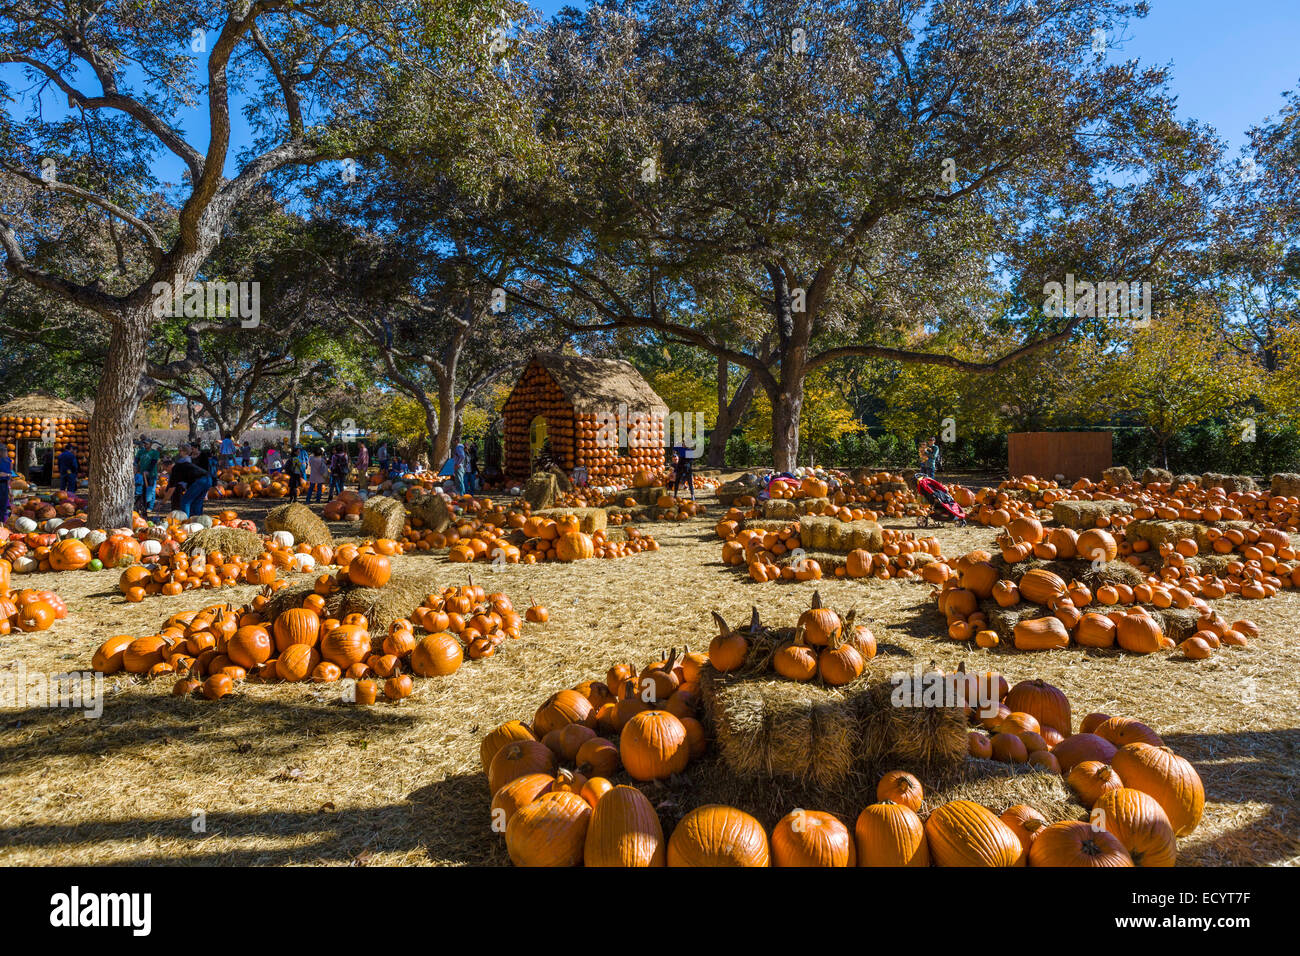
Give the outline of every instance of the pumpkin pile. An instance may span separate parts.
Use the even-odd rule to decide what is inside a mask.
[[[984,729],[970,732],[969,751],[972,757],[1027,764],[1061,775],[1080,803],[1093,812],[1102,807],[1102,817],[1140,811],[1148,829],[1135,843],[1128,838],[1137,834],[1113,830],[1138,865],[1172,866],[1176,850],[1174,837],[1190,834],[1199,823],[1204,805],[1204,788],[1197,772],[1187,760],[1173,753],[1154,730],[1139,720],[1100,713],[1088,714],[1074,733],[1071,704],[1063,691],[1042,680],[1027,680],[1010,687],[1002,676],[990,673],[988,680],[1000,689],[997,713],[985,717],[972,707],[969,716]],[[1031,837],[1048,824],[1041,817],[1028,828]],[[1152,840],[1152,831],[1158,831],[1160,840]]]
[[[715,533],[723,539],[721,557],[724,564],[745,567],[750,578],[756,582],[820,580],[824,575],[820,562],[812,557],[781,563],[777,560],[802,548],[799,523],[794,521],[774,530],[740,527],[740,523],[729,515],[715,525]],[[914,534],[893,529],[883,529],[884,543],[880,552],[873,553],[859,548],[848,552],[843,563],[833,571],[836,577],[889,579],[896,578],[905,580],[920,576],[924,569],[918,567],[916,555],[925,554],[941,560],[940,543],[933,537],[918,539]]]
[[[759,627],[756,608],[750,634],[730,628],[720,614],[713,612],[713,619],[720,629],[707,650],[709,663],[717,672],[730,672],[748,666],[762,673],[769,671],[785,679],[800,682],[818,681],[827,686],[837,687],[851,683],[863,674],[867,661],[875,657],[877,649],[875,637],[867,626],[855,624],[854,610],[842,617],[832,609],[823,607],[819,592],[814,592],[810,607],[801,614],[790,639],[779,642],[763,660],[751,661],[751,642]]]
[[[33,441],[51,443],[60,451],[67,445],[73,445],[83,475],[88,468],[90,446],[88,418],[63,416],[2,415],[0,419],[0,440],[4,441],[10,461],[17,461],[17,443],[21,441]]]
[[[480,758],[491,794],[491,826],[503,836],[510,861],[521,866],[915,866],[1042,867],[1173,866],[1176,860],[1176,838],[1194,831],[1204,807],[1204,788],[1193,766],[1164,746],[1156,734],[1138,721],[1092,713],[1074,734],[1068,700],[1062,692],[1040,680],[1010,686],[997,674],[999,713],[984,723],[997,729],[993,739],[972,731],[971,753],[986,758],[1035,745],[1042,771],[1059,772],[1090,814],[1088,820],[1050,821],[1034,807],[1018,803],[999,813],[974,801],[952,800],[921,817],[925,796],[921,782],[907,771],[891,770],[879,780],[873,797],[851,826],[831,813],[795,809],[779,820],[769,835],[757,818],[735,807],[708,804],[688,811],[666,838],[656,807],[636,785],[670,777],[707,752],[709,741],[694,715],[703,656],[672,654],[642,669],[617,664],[602,681],[586,681],[548,697],[529,722],[514,719],[492,730],[481,742]],[[615,784],[618,773],[625,773],[633,784]]]
[[[67,617],[67,606],[56,592],[49,590],[27,589],[9,589],[9,572],[8,563],[0,559],[0,636],[16,632],[30,633],[47,630],[57,621]]]
[[[157,634],[140,637],[122,635],[108,639],[95,653],[91,667],[107,675],[121,671],[149,677],[177,677],[172,693],[177,696],[197,695],[213,700],[228,696],[240,681],[333,683],[348,678],[355,704],[373,704],[380,693],[389,700],[402,700],[413,692],[412,674],[426,678],[454,673],[467,655],[472,660],[490,657],[505,640],[519,637],[523,622],[505,593],[487,593],[474,582],[429,596],[410,618],[395,619],[386,633],[373,634],[364,614],[349,614],[340,619],[325,617],[326,597],[340,582],[327,574],[299,604],[268,620],[264,613],[273,585],[246,606],[212,605],[200,611],[172,615]],[[387,581],[385,556],[361,554],[349,563],[348,580],[377,588]],[[550,616],[543,606],[529,606],[526,621],[542,623]]]

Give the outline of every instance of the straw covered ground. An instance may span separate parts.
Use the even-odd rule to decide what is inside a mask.
[[[945,669],[1000,670],[1012,681],[1040,676],[1068,691],[1077,720],[1092,710],[1143,718],[1198,767],[1208,801],[1201,827],[1180,845],[1181,862],[1208,865],[1270,865],[1300,862],[1300,642],[1300,595],[1290,591],[1271,601],[1221,602],[1225,616],[1254,618],[1264,630],[1257,643],[1196,664],[1163,654],[1144,658],[1071,649],[1033,654],[984,650],[942,638],[943,624],[925,584],[859,579],[757,584],[719,562],[720,543],[710,530],[721,513],[716,503],[700,519],[651,526],[662,550],[621,559],[476,570],[489,589],[503,589],[522,608],[531,596],[551,609],[551,623],[525,627],[524,636],[493,659],[466,664],[449,679],[417,679],[414,695],[399,705],[349,708],[330,685],[246,685],[221,703],[171,698],[168,685],[118,675],[107,679],[102,717],[36,707],[0,709],[0,864],[504,864],[503,840],[489,828],[489,794],[478,760],[481,736],[508,718],[528,719],[551,692],[603,674],[614,661],[655,661],[670,646],[704,649],[715,632],[710,611],[741,622],[756,604],[770,626],[791,625],[817,587],[826,603],[873,627],[881,650],[876,665],[908,669],[933,660]],[[258,589],[245,587],[124,603],[110,571],[30,576],[23,585],[56,588],[70,606],[69,618],[43,634],[0,636],[0,674],[50,674],[88,667],[93,648],[112,634],[153,634],[166,616],[219,601],[248,601]],[[873,797],[874,779],[853,779],[828,794],[800,787],[757,788],[732,776],[711,755],[670,786],[647,787],[667,826],[699,802],[730,800],[768,822],[798,806],[834,810],[850,818]],[[999,811],[1022,801],[1060,818],[1082,814],[1056,778],[992,763],[968,761],[943,779],[923,779],[931,800],[975,798]],[[394,560],[405,597],[465,582],[466,566],[447,564],[440,555],[416,554]],[[948,555],[993,544],[993,528],[933,528]]]

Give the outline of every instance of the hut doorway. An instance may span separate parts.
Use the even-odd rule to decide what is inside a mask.
[[[538,415],[531,422],[529,428],[529,440],[530,460],[535,461],[541,453],[547,442],[547,422],[544,415]]]

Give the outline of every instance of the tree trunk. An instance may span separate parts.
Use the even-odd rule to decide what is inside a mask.
[[[86,525],[97,529],[130,528],[134,499],[133,466],[134,422],[141,398],[140,383],[146,367],[146,355],[151,317],[150,309],[147,305],[143,310],[128,313],[113,325],[90,424],[90,498]]]
[[[716,425],[709,437],[706,455],[708,467],[724,468],[727,441],[737,425],[750,408],[757,386],[757,378],[752,372],[747,374],[729,403],[725,396],[726,379],[720,368],[719,387],[719,410]],[[720,367],[726,361],[720,360]]]
[[[793,385],[783,382],[777,395],[773,397],[772,448],[773,464],[777,471],[792,472],[796,466],[799,443],[799,424],[803,398],[803,383],[801,379]]]
[[[291,420],[291,436],[290,434],[291,446],[297,447],[301,442],[301,430],[303,422],[301,415],[301,399],[295,395],[292,405]]]
[[[432,458],[429,466],[438,471],[450,456],[457,427],[454,396],[451,385],[448,383],[439,387],[436,429],[430,431]]]

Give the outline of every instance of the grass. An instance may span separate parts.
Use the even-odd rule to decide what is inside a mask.
[[[328,685],[246,685],[222,703],[173,699],[167,681],[150,683],[120,675],[108,678],[103,718],[85,719],[75,712],[32,708],[0,711],[0,864],[74,864],[506,864],[503,840],[490,830],[488,786],[478,764],[479,739],[507,718],[529,719],[549,693],[602,674],[615,661],[656,661],[670,645],[704,649],[715,632],[710,611],[739,622],[757,605],[766,624],[792,623],[817,588],[832,608],[858,608],[858,620],[874,628],[883,659],[896,658],[901,669],[933,660],[946,669],[1002,670],[1012,682],[1039,676],[1067,690],[1077,719],[1091,711],[1140,717],[1199,768],[1207,794],[1205,817],[1196,833],[1180,842],[1180,862],[1205,865],[1262,865],[1300,862],[1300,702],[1299,593],[1289,591],[1270,601],[1219,601],[1224,616],[1256,619],[1264,632],[1251,648],[1227,649],[1201,664],[1162,654],[1143,658],[1071,649],[1033,654],[984,650],[946,639],[927,584],[868,580],[757,584],[719,563],[716,505],[701,519],[650,526],[663,549],[618,560],[472,569],[486,588],[505,590],[521,608],[533,597],[551,608],[551,623],[530,626],[494,659],[467,663],[449,679],[417,679],[414,696],[398,705],[346,707]],[[248,601],[258,590],[250,586],[126,604],[117,594],[115,572],[30,575],[21,585],[55,588],[70,605],[69,618],[43,634],[0,636],[0,668],[52,673],[87,667],[94,647],[111,635],[153,633],[167,615],[221,601]],[[959,781],[926,781],[930,801],[972,793],[996,810],[1041,793],[1045,812],[1066,813],[1069,799],[1053,779],[982,762]],[[717,761],[701,766],[696,787],[648,789],[666,822],[689,810],[696,793],[716,790]],[[422,575],[429,591],[465,581],[466,567],[421,553],[395,560],[400,573]],[[932,528],[948,555],[993,543],[993,528]],[[768,793],[755,798],[774,812],[803,794]],[[841,812],[874,800],[867,780]]]

